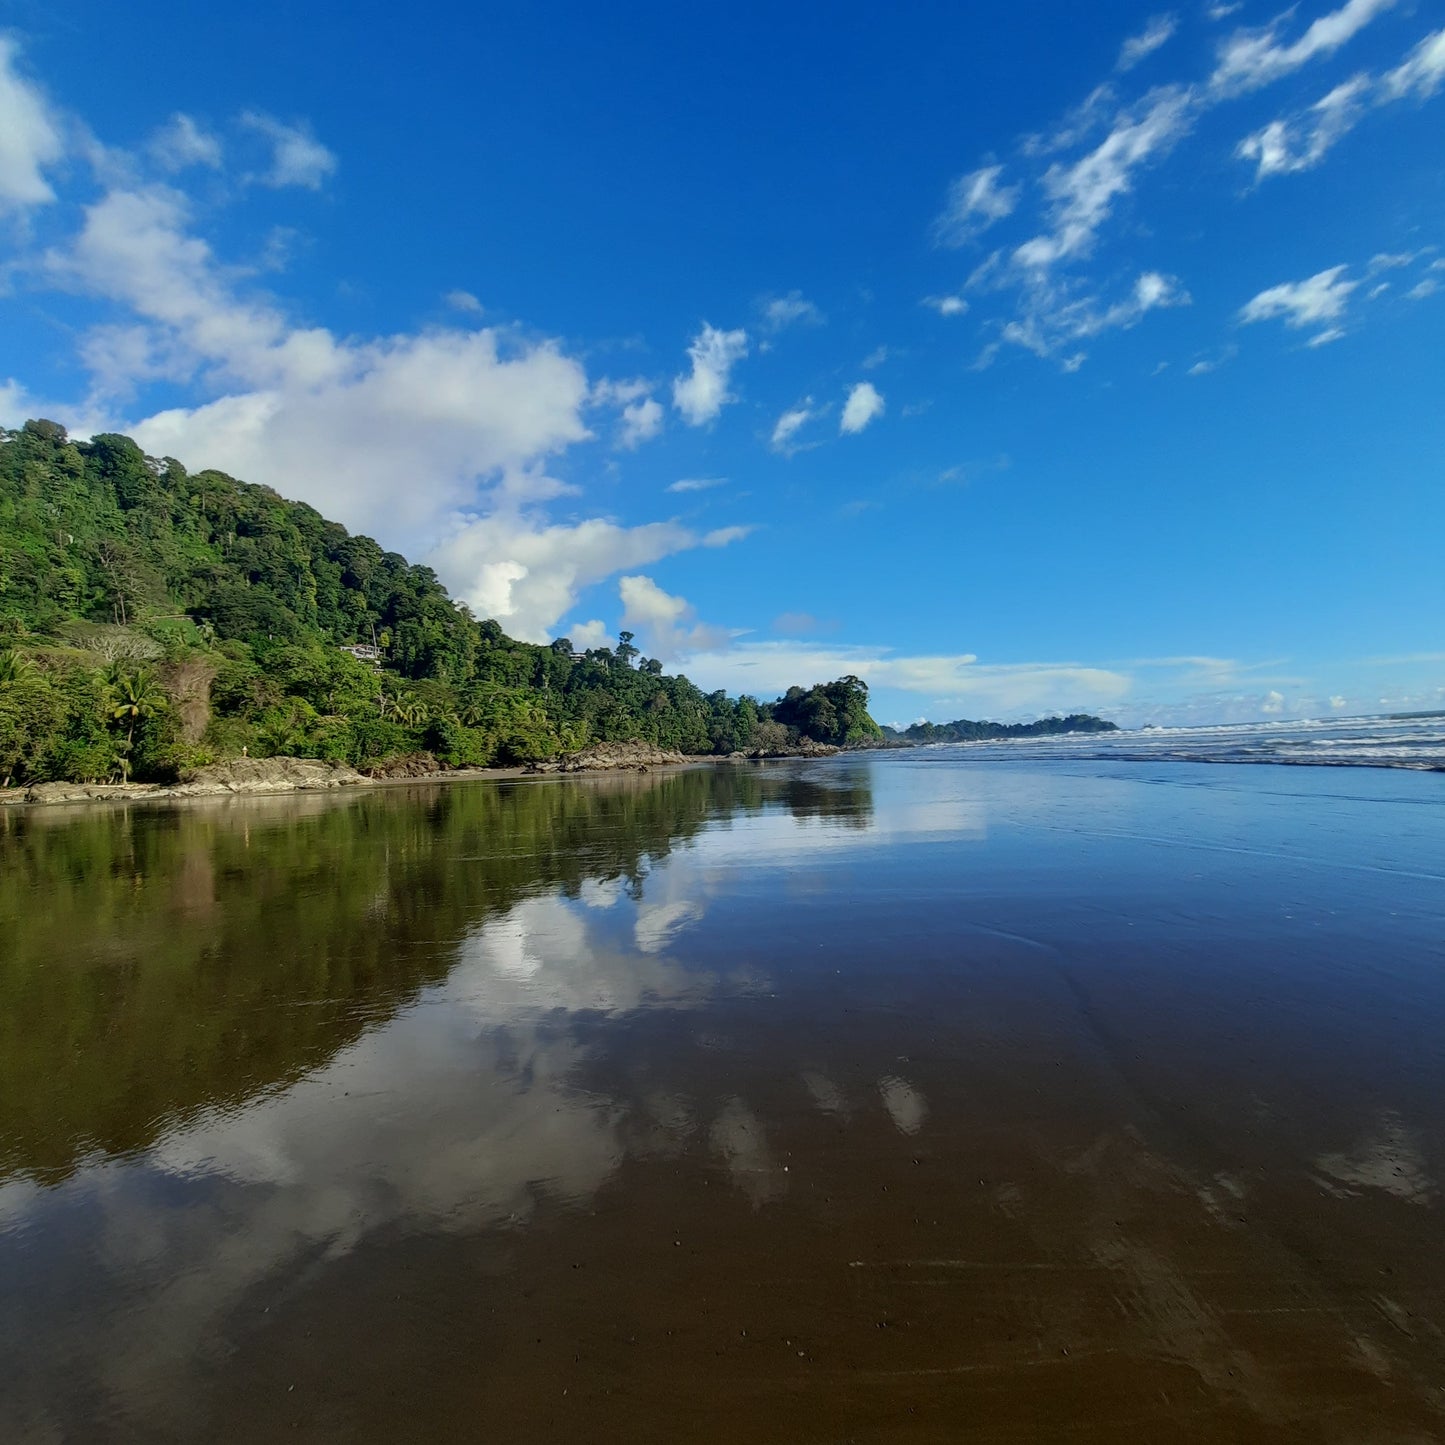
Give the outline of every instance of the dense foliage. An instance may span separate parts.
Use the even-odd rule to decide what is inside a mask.
[[[592,742],[638,739],[694,755],[786,746],[803,738],[844,745],[880,735],[867,710],[867,685],[854,677],[790,692],[774,704],[707,693],[641,655],[625,631],[616,646],[576,653],[566,638],[540,646],[517,641],[452,601],[434,573],[271,491],[210,470],[189,474],[176,460],[148,458],[130,438],[105,434],[77,444],[54,422],[32,421],[16,432],[0,429],[0,780],[166,778],[199,763],[241,754],[311,756],[365,766],[424,749],[452,765],[487,765],[545,758]],[[341,650],[352,643],[376,649],[374,661]]]
[[[1117,724],[1086,714],[1071,714],[1065,717],[1050,717],[1027,723],[1008,724],[963,719],[941,724],[926,722],[914,724],[902,731],[886,727],[881,730],[885,736],[920,743],[950,743],[1012,738],[1116,731]]]

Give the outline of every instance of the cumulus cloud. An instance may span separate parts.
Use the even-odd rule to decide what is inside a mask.
[[[1216,68],[1210,80],[1211,89],[1226,94],[1238,94],[1265,86],[1317,59],[1323,59],[1335,53],[1378,16],[1393,7],[1397,0],[1349,0],[1340,8],[1315,20],[1296,41],[1284,45],[1280,39],[1281,26],[1291,13],[1263,28],[1238,30],[1220,46]]]
[[[335,155],[315,137],[307,123],[287,124],[263,112],[247,111],[240,118],[241,124],[266,139],[273,149],[270,168],[250,178],[275,189],[294,186],[316,190],[335,172],[338,163]]]
[[[776,422],[770,438],[770,445],[774,451],[789,455],[800,448],[795,438],[802,428],[823,413],[813,408],[813,399],[807,396],[800,404],[783,412]]]
[[[1007,186],[999,184],[1004,168],[1000,165],[991,165],[979,169],[958,178],[950,184],[944,210],[934,222],[934,238],[937,245],[959,247],[974,239],[994,224],[1010,215],[1017,205],[1021,190],[1019,185]]]
[[[272,299],[247,290],[190,228],[185,198],[164,186],[110,192],[85,210],[82,230],[69,246],[50,253],[47,269],[56,282],[126,307],[133,319],[88,333],[83,349],[101,392],[124,397],[128,388],[160,377],[215,393],[214,399],[145,417],[132,426],[143,447],[197,466],[217,466],[309,502],[350,525],[379,531],[398,544],[430,540],[445,514],[475,503],[479,484],[496,488],[501,495],[535,501],[566,490],[545,472],[545,459],[590,435],[580,413],[589,396],[584,369],[551,341],[520,341],[497,329],[442,330],[372,339],[339,339],[323,328],[294,327]]]
[[[1267,715],[1277,715],[1283,712],[1285,700],[1283,694],[1276,690],[1269,690],[1260,704],[1260,711]]]
[[[62,158],[65,150],[62,122],[39,88],[18,71],[18,48],[13,38],[0,34],[0,214],[42,205],[56,198],[44,172]]]
[[[885,400],[871,382],[864,381],[856,384],[850,390],[841,415],[839,432],[847,434],[857,434],[885,412]]]
[[[663,427],[663,407],[651,397],[624,406],[618,444],[625,449],[633,449],[658,435]]]
[[[619,595],[623,605],[622,627],[635,632],[642,639],[644,650],[665,663],[697,651],[726,647],[731,634],[727,630],[696,621],[695,610],[684,598],[669,594],[644,574],[619,578]]]
[[[795,289],[784,296],[769,298],[762,305],[764,323],[768,330],[776,332],[795,324],[820,325],[825,319],[819,308]]]
[[[570,612],[584,589],[623,572],[699,546],[722,546],[746,534],[746,529],[724,529],[704,535],[671,520],[628,527],[606,519],[589,519],[573,524],[550,523],[528,515],[504,511],[461,521],[428,558],[445,582],[480,615],[497,619],[509,633],[529,641],[545,641],[556,622]]]
[[[1346,266],[1340,265],[1318,273],[1302,281],[1276,285],[1257,294],[1240,310],[1239,319],[1243,325],[1276,318],[1282,319],[1287,327],[1298,329],[1335,321],[1344,315],[1350,295],[1359,283],[1345,279]]]
[[[1316,103],[1293,117],[1273,121],[1240,142],[1236,152],[1239,158],[1256,162],[1256,180],[1262,180],[1271,175],[1301,171],[1318,165],[1336,142],[1353,129],[1365,111],[1365,102],[1372,88],[1370,78],[1361,74],[1337,86]]]
[[[724,405],[737,399],[727,391],[732,368],[748,354],[748,335],[743,329],[723,331],[705,322],[699,334],[689,346],[690,372],[675,378],[672,385],[673,404],[690,426],[701,426],[715,420]]]
[[[596,618],[585,622],[574,624],[568,629],[568,636],[575,649],[583,651],[603,647],[610,643],[612,635],[604,622]]]
[[[196,166],[217,169],[222,165],[222,148],[219,140],[200,126],[191,116],[177,111],[166,124],[152,136],[147,148],[152,159],[165,171],[175,173]]]
[[[1123,44],[1115,67],[1121,71],[1128,71],[1166,44],[1176,32],[1179,18],[1173,14],[1161,14],[1151,18],[1139,34],[1129,37]]]

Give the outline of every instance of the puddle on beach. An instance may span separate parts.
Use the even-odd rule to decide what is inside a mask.
[[[461,784],[148,809],[16,811],[0,816],[0,1429],[4,1441],[466,1439],[509,1441],[1433,1441],[1445,1437],[1445,776],[1129,763],[982,765],[917,754],[559,781]]]

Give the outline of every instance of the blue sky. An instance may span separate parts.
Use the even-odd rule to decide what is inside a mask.
[[[267,483],[436,568],[455,594],[520,636],[594,642],[622,627],[702,685],[763,695],[853,670],[871,682],[879,718],[1025,717],[1075,707],[1136,723],[1247,720],[1445,706],[1445,4],[1405,0],[996,6],[503,7],[251,4],[243,7],[0,1],[0,422],[47,414],[79,431],[129,430],[152,452]]]

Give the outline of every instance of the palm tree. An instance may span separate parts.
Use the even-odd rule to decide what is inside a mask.
[[[12,649],[0,652],[0,687],[14,685],[33,675],[35,671],[35,664],[28,658]]]
[[[167,698],[149,670],[142,669],[134,673],[119,673],[112,684],[113,705],[111,715],[115,720],[127,722],[126,747],[128,753],[131,749],[136,725],[140,720],[164,709],[167,705]]]

